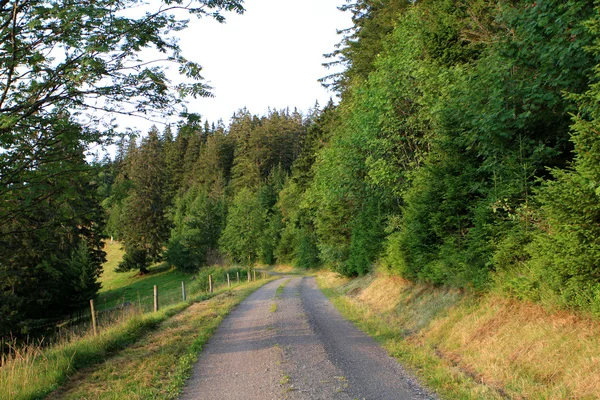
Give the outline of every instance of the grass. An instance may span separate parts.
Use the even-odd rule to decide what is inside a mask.
[[[116,274],[112,270],[122,255],[118,243],[107,244],[108,259],[102,279],[105,291],[100,296],[116,292],[127,293],[133,287],[135,291],[159,285],[160,312],[143,314],[144,307],[127,307],[117,313],[106,314],[98,336],[93,336],[89,329],[66,336],[56,344],[49,347],[31,345],[14,349],[14,355],[0,357],[0,399],[14,400],[44,398],[65,383],[70,376],[79,371],[78,376],[90,376],[88,371],[98,365],[105,365],[104,361],[116,359],[135,348],[147,349],[137,354],[144,363],[153,364],[145,355],[152,345],[138,347],[139,343],[146,341],[149,333],[177,338],[177,343],[171,341],[170,345],[176,347],[177,361],[163,364],[165,368],[170,368],[167,379],[168,393],[176,393],[181,387],[196,355],[207,337],[225,314],[236,304],[267,280],[236,286],[233,290],[221,289],[213,293],[197,292],[188,294],[188,302],[181,302],[181,274],[176,271],[155,269],[155,273],[142,277],[134,277],[135,273]],[[177,295],[173,300],[174,304],[165,307],[169,284],[177,288]],[[193,324],[188,326],[185,340],[173,333],[187,324]],[[197,333],[193,341],[188,340],[193,330]],[[163,347],[159,347],[160,351],[156,358],[163,360],[161,356]],[[62,389],[55,396],[69,392]],[[216,297],[206,303],[195,303]],[[187,312],[188,306],[193,311],[193,315]],[[180,346],[184,346],[186,350],[182,354]],[[133,374],[140,372],[132,369]],[[190,287],[198,286],[198,282]]]
[[[218,295],[207,301],[196,303],[183,310],[174,317],[163,320],[154,331],[105,362],[90,370],[83,371],[76,375],[60,390],[50,396],[49,399],[113,399],[117,398],[138,399],[173,399],[178,397],[204,344],[234,306],[267,281],[265,280],[237,287],[232,290],[224,290]]]
[[[156,284],[159,288],[159,297],[165,305],[181,300],[181,282],[185,282],[187,288],[192,282],[193,276],[168,267],[164,265],[155,265],[149,269],[149,274],[140,277],[137,270],[123,273],[117,273],[113,271],[117,265],[123,253],[118,242],[106,243],[107,261],[103,267],[104,271],[100,279],[102,286],[95,307],[100,311],[112,309],[127,302],[144,306],[150,308],[153,302],[153,288]]]
[[[288,279],[279,286],[278,287],[275,292],[275,298],[280,298],[283,294],[284,289],[287,284],[292,279]]]
[[[275,313],[277,310],[277,305],[276,303],[272,303],[271,306],[270,311],[271,313]]]
[[[265,271],[278,273],[281,274],[299,275],[303,275],[307,274],[308,270],[299,268],[289,265],[285,265],[274,265],[264,266],[260,269]]]
[[[65,387],[51,396],[51,398],[151,398],[174,398],[179,392],[201,347],[231,308],[268,280],[238,286],[231,290],[223,289],[214,293],[204,293],[155,313],[138,314],[111,328],[103,329],[97,337],[89,335],[78,340],[45,349],[30,347],[15,357],[6,361],[0,371],[0,398],[10,400],[44,398],[67,381],[68,377],[81,370]],[[155,393],[153,387],[158,383],[162,389]],[[87,370],[96,365],[101,365],[93,370]]]
[[[506,299],[494,294],[478,296],[453,290],[413,284],[398,278],[375,274],[352,280],[342,278],[331,273],[322,273],[318,280],[323,290],[341,312],[363,330],[374,337],[394,356],[413,369],[423,382],[446,399],[524,399],[595,399],[600,391],[600,321],[564,312],[551,312],[533,304]]]
[[[105,329],[96,337],[89,335],[76,341],[60,344],[47,349],[31,346],[27,347],[10,359],[6,359],[0,373],[0,398],[9,400],[16,399],[35,399],[42,398],[57,388],[76,370],[101,362],[112,354],[121,350],[134,343],[146,333],[155,328],[162,321],[182,310],[187,304],[183,303],[151,314],[138,315],[112,328]]]
[[[124,252],[121,247],[121,243],[116,241],[111,242],[105,242],[104,250],[106,253],[107,262],[103,263],[103,272],[99,280],[102,284],[100,291],[101,293],[121,287],[126,286],[130,283],[135,280],[136,271],[132,271],[124,273],[116,273],[114,270],[122,259]]]

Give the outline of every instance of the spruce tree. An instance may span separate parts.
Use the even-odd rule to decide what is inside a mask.
[[[165,165],[163,150],[156,127],[152,127],[147,137],[143,139],[139,148],[131,157],[129,161],[129,176],[133,183],[133,187],[123,206],[124,221],[123,232],[123,243],[126,254],[116,270],[121,272],[139,268],[141,273],[146,273],[149,265],[153,262],[159,261],[170,232],[170,223],[167,217],[166,212],[169,205],[168,189],[166,185],[167,173]]]

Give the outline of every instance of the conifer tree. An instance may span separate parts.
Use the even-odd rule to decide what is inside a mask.
[[[575,157],[573,162],[567,169],[555,168],[551,169],[552,179],[546,180],[536,192],[534,200],[527,206],[513,212],[518,216],[519,225],[503,243],[495,259],[499,268],[498,283],[510,293],[516,296],[568,308],[578,308],[600,315],[600,217],[600,110],[598,99],[600,95],[600,62],[596,67],[592,82],[586,92],[579,94],[570,94],[570,98],[577,102],[578,112],[573,121],[571,136]],[[600,8],[596,7],[595,14],[585,25],[590,34],[597,38],[600,33]],[[587,50],[596,56],[600,56],[600,46],[597,40]],[[514,246],[520,239],[528,244],[524,246]]]
[[[147,137],[143,139],[141,145],[131,157],[129,161],[129,176],[133,183],[130,194],[125,201],[123,212],[125,216],[123,231],[123,243],[126,254],[123,261],[119,265],[117,270],[122,272],[134,269],[139,269],[141,273],[147,272],[147,268],[153,261],[159,261],[170,232],[170,223],[166,214],[169,201],[166,183],[167,174],[162,147],[156,127],[151,127]]]
[[[261,251],[261,239],[266,226],[267,211],[262,206],[257,194],[246,188],[242,188],[235,196],[228,210],[226,225],[222,235],[219,241],[219,246],[226,254],[231,261],[245,265],[249,265],[257,261]]]

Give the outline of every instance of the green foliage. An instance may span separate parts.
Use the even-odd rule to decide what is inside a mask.
[[[43,333],[45,328],[52,328],[52,321],[85,305],[95,294],[99,286],[97,278],[101,272],[105,254],[102,248],[104,214],[99,202],[98,187],[93,183],[97,170],[85,163],[81,146],[77,142],[77,126],[68,125],[54,129],[67,129],[63,132],[62,155],[60,162],[43,164],[29,174],[30,184],[15,184],[12,189],[2,193],[3,205],[1,213],[21,210],[0,226],[0,295],[0,336],[12,334],[18,338]]]
[[[422,279],[439,284],[484,287],[489,284],[495,249],[527,242],[508,240],[521,210],[526,210],[536,175],[543,174],[547,165],[560,165],[568,157],[566,141],[571,102],[563,98],[563,90],[579,92],[585,84],[591,65],[591,58],[582,51],[590,39],[582,34],[582,22],[589,16],[590,6],[584,2],[528,5],[507,3],[498,9],[487,9],[496,14],[495,20],[485,19],[485,3],[473,1],[460,8],[449,2],[423,4],[408,12],[396,29],[390,45],[410,43],[406,49],[391,53],[380,64],[381,72],[404,61],[405,70],[418,74],[419,90],[410,99],[421,107],[401,108],[405,113],[397,127],[416,127],[418,132],[429,125],[435,127],[432,135],[423,136],[428,149],[424,163],[417,157],[412,165],[401,160],[399,164],[405,169],[408,186],[400,186],[397,191],[403,204],[401,219],[390,233],[386,255],[387,266],[413,279]],[[487,23],[473,30],[473,20]],[[516,34],[507,36],[503,27],[512,30]],[[557,74],[556,64],[562,66]]]
[[[324,56],[334,60],[324,65],[329,66],[344,65],[347,69],[342,73],[333,74],[320,80],[326,87],[330,87],[338,92],[342,92],[356,82],[367,78],[370,72],[374,71],[374,64],[383,47],[384,38],[393,30],[397,16],[404,10],[410,6],[410,2],[403,0],[354,0],[338,8],[343,11],[348,11],[352,13],[353,27],[338,32],[344,35],[340,43],[336,46],[336,50]]]
[[[244,188],[250,188],[256,191],[261,183],[266,181],[274,169],[278,168],[285,172],[289,172],[293,163],[299,152],[301,141],[306,131],[301,115],[296,111],[290,114],[289,110],[273,111],[261,118],[253,117],[243,109],[233,119],[229,133],[235,135],[237,143],[232,171],[232,186],[237,190]]]
[[[307,269],[320,267],[321,263],[318,246],[317,245],[317,238],[313,230],[306,228],[298,232],[299,242],[296,247],[294,263],[296,267]]]
[[[203,191],[191,189],[178,203],[175,224],[165,255],[166,261],[185,272],[193,272],[199,268],[208,264],[210,256],[218,251],[218,243],[225,221],[225,204],[222,198],[213,198]]]
[[[133,183],[132,191],[125,200],[122,212],[126,215],[123,226],[122,238],[125,250],[131,257],[125,255],[123,263],[119,264],[118,271],[137,269],[144,273],[151,262],[160,260],[163,249],[169,236],[170,222],[167,218],[166,212],[170,201],[167,190],[166,182],[167,178],[162,146],[155,127],[150,130],[148,137],[143,139],[141,146],[128,159],[128,174]],[[142,252],[147,253],[142,256]]]
[[[199,78],[199,67],[183,59],[175,41],[164,39],[158,33],[178,30],[186,24],[160,12],[144,26],[117,13],[135,2],[100,2],[114,10],[75,4],[62,14],[54,3],[30,0],[23,3],[31,12],[17,21],[25,35],[2,42],[3,48],[40,82],[39,91],[16,75],[11,56],[0,59],[7,90],[0,100],[0,203],[0,248],[12,256],[0,261],[2,326],[27,326],[26,315],[38,315],[25,294],[45,281],[52,284],[40,297],[41,311],[63,296],[81,303],[97,289],[98,260],[103,259],[99,235],[104,223],[97,206],[101,198],[108,213],[107,233],[123,241],[127,253],[119,269],[141,269],[164,256],[180,270],[205,272],[221,254],[242,265],[288,263],[305,268],[325,265],[347,276],[365,275],[376,262],[409,279],[484,290],[494,283],[512,295],[561,306],[600,311],[598,206],[600,153],[598,139],[598,71],[600,63],[598,12],[591,1],[520,2],[359,0],[340,7],[353,13],[353,25],[332,57],[348,68],[328,81],[342,94],[340,104],[312,109],[307,116],[281,109],[259,117],[244,109],[235,113],[229,126],[210,124],[192,113],[179,124],[176,137],[169,127],[161,137],[154,128],[137,148],[135,139],[121,140],[116,160],[91,173],[83,161],[85,145],[101,138],[95,130],[81,127],[67,110],[82,111],[91,95],[106,97],[105,107],[112,111],[124,97],[140,99],[139,113],[155,107],[173,110],[180,100],[168,90],[162,69],[127,68],[109,55],[118,50],[129,61],[141,49],[152,45],[170,53],[190,78]],[[200,16],[215,8],[242,11],[237,1],[197,1],[187,7]],[[66,56],[52,61],[44,50],[57,45]],[[205,86],[180,87],[180,94],[204,94]],[[69,97],[49,98],[48,87],[64,88]],[[58,27],[81,28],[74,37],[67,37]],[[98,43],[98,32],[113,32],[117,33]],[[33,95],[40,97],[39,110],[31,109]],[[64,73],[51,76],[43,72],[56,67]],[[110,76],[99,65],[117,68]],[[132,28],[131,35],[122,35],[124,27]],[[99,93],[86,91],[95,85]]]
[[[144,273],[147,272],[147,267],[151,266],[152,260],[149,256],[148,252],[144,249],[139,249],[133,248],[128,251],[124,254],[123,259],[117,266],[115,269],[115,272],[127,272],[133,270],[139,270]]]
[[[258,261],[261,250],[261,239],[266,226],[267,210],[263,208],[261,203],[257,195],[248,189],[244,188],[239,191],[235,196],[229,208],[225,228],[219,241],[219,245],[222,251],[224,251],[232,262],[248,265]]]
[[[513,281],[503,287],[516,296],[528,298],[563,307],[574,307],[600,314],[600,280],[598,276],[600,251],[600,230],[597,225],[600,218],[600,205],[598,185],[600,181],[600,142],[598,138],[598,124],[600,113],[597,100],[600,87],[598,83],[598,70],[596,65],[594,81],[584,94],[571,94],[571,98],[577,102],[579,114],[574,118],[571,135],[575,157],[571,166],[566,169],[552,168],[552,180],[547,180],[536,192],[536,202],[538,206],[534,215],[520,220],[521,230],[528,229],[528,239],[521,247],[522,259],[497,259],[501,275],[511,271],[522,279]],[[596,38],[600,30],[600,8],[596,8],[595,16],[587,22],[587,28]],[[587,49],[597,56],[600,52],[596,39],[595,44]]]
[[[347,276],[365,275],[370,271],[373,263],[379,254],[384,236],[384,222],[382,216],[380,204],[376,203],[376,196],[366,196],[366,202],[353,223],[352,232],[352,236],[350,242],[348,259],[343,266],[342,273]]]
[[[115,125],[106,127],[107,116],[114,112],[130,115],[172,114],[181,111],[186,96],[208,96],[208,87],[201,82],[200,66],[184,57],[173,34],[185,28],[188,22],[174,15],[175,9],[200,17],[211,16],[222,22],[221,10],[242,12],[241,2],[233,0],[196,0],[185,5],[178,1],[166,1],[146,5],[155,9],[142,13],[137,0],[64,1],[60,0],[0,1],[0,106],[0,329],[0,336],[11,332],[18,336],[28,334],[40,318],[54,318],[74,310],[95,293],[103,255],[101,240],[105,221],[99,203],[110,194],[110,182],[97,180],[103,172],[91,171],[84,159],[92,146],[110,144],[115,135]],[[159,66],[139,54],[147,48],[157,49],[171,64],[176,64],[189,83],[174,85],[165,76],[166,66]],[[117,201],[111,210],[109,232],[117,236],[132,236],[131,232],[121,231],[124,216],[136,208]],[[155,257],[153,248],[148,256]]]

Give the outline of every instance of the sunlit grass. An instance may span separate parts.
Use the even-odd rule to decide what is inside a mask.
[[[125,303],[137,304],[149,309],[153,303],[153,289],[156,284],[159,289],[159,296],[164,304],[170,304],[182,300],[181,282],[185,282],[187,288],[192,281],[193,275],[180,272],[163,264],[155,265],[149,268],[149,273],[145,275],[139,275],[139,271],[132,271],[121,273],[114,272],[115,268],[122,259],[123,253],[120,242],[107,242],[104,247],[107,254],[107,261],[103,267],[103,272],[100,278],[102,285],[96,304],[98,310],[112,309]]]
[[[181,302],[162,309],[158,312],[141,314],[134,309],[110,327],[102,327],[99,335],[95,336],[90,332],[83,336],[46,348],[34,345],[17,348],[13,356],[3,356],[0,371],[0,399],[13,400],[45,398],[48,394],[59,388],[76,371],[102,363],[101,369],[116,365],[126,356],[132,364],[140,366],[127,371],[114,370],[129,376],[130,380],[139,379],[141,372],[153,377],[163,372],[160,384],[169,389],[156,397],[173,398],[166,394],[178,393],[197,353],[225,314],[236,304],[267,280],[238,285],[233,289],[223,288],[214,293],[202,293],[191,297],[189,302]],[[115,397],[117,385],[113,382],[104,386],[105,393],[100,397],[101,389],[94,389],[94,395],[82,394],[80,398],[146,398],[149,388],[136,380],[138,397],[128,397],[125,387],[120,387],[124,395]],[[85,387],[88,378],[91,384],[99,384],[98,375],[89,375],[89,371],[75,378],[78,387]],[[73,388],[68,385],[54,398],[61,398]],[[170,351],[174,354],[167,362],[163,355]],[[154,335],[136,344],[141,339],[154,330]],[[171,319],[191,306],[191,311]],[[216,297],[206,304],[197,302]],[[104,377],[109,380],[115,374],[107,373]],[[185,339],[175,332],[185,331]],[[155,351],[156,355],[149,358],[148,353]],[[160,338],[158,346],[152,338]],[[107,362],[116,354],[115,362]],[[154,369],[145,369],[152,364]]]
[[[481,297],[447,289],[413,284],[398,278],[373,275],[352,280],[325,272],[319,278],[319,284],[341,312],[363,330],[377,339],[393,355],[411,367],[426,384],[447,399],[537,398],[542,399],[597,399],[600,392],[600,321],[564,312],[550,312],[539,306],[507,299],[491,294]]]
[[[124,254],[121,243],[116,241],[107,241],[104,246],[104,250],[106,253],[107,262],[103,264],[103,271],[99,280],[102,285],[100,292],[104,292],[128,285],[134,278],[136,271],[132,271],[125,273],[118,273],[114,271],[121,260]]]
[[[63,388],[48,398],[53,399],[173,399],[178,397],[204,344],[231,309],[266,281],[261,281],[239,286],[231,290],[222,290],[220,294],[207,301],[196,303],[171,318],[165,319],[158,324],[155,330],[124,350],[116,357],[109,358],[92,371],[85,371],[72,377]]]
[[[28,346],[20,348],[13,356],[5,358],[3,365],[0,369],[0,398],[9,400],[42,398],[55,389],[71,374],[78,369],[103,361],[109,355],[133,343],[150,330],[156,327],[158,323],[186,307],[186,302],[179,305],[167,308],[157,313],[151,313],[143,315],[136,315],[112,327],[101,330],[97,337],[90,334],[70,342],[60,343],[49,348],[42,348],[38,346]]]
[[[43,398],[58,388],[76,371],[101,363],[134,344],[148,333],[157,329],[164,335],[170,335],[173,330],[173,324],[182,325],[180,319],[169,322],[164,322],[197,302],[218,296],[228,299],[215,315],[219,316],[266,281],[237,285],[230,291],[221,284],[215,293],[210,294],[200,290],[188,293],[188,301],[182,303],[181,280],[190,281],[192,276],[169,269],[153,268],[150,274],[138,278],[133,271],[122,275],[112,271],[123,255],[118,243],[108,243],[107,248],[108,258],[102,280],[105,285],[112,289],[101,292],[97,309],[109,308],[124,301],[131,301],[131,305],[115,312],[100,315],[100,334],[96,336],[85,326],[70,334],[62,335],[58,343],[48,347],[38,343],[25,346],[14,346],[12,354],[0,357],[0,399],[14,400]],[[187,347],[187,356],[183,356],[178,363],[167,362],[163,367],[177,367],[176,371],[168,374],[169,393],[176,393],[182,385],[183,374],[191,367],[191,361],[184,365],[184,360],[189,360],[193,351],[198,352],[202,342],[201,337],[196,337],[194,344]],[[152,291],[154,284],[159,286],[160,312],[144,313],[152,303]],[[209,334],[219,322],[220,318],[210,318],[200,331]],[[147,299],[139,301],[138,292],[148,293]],[[190,323],[196,321],[195,317],[189,317]],[[191,289],[197,285],[185,285]]]

